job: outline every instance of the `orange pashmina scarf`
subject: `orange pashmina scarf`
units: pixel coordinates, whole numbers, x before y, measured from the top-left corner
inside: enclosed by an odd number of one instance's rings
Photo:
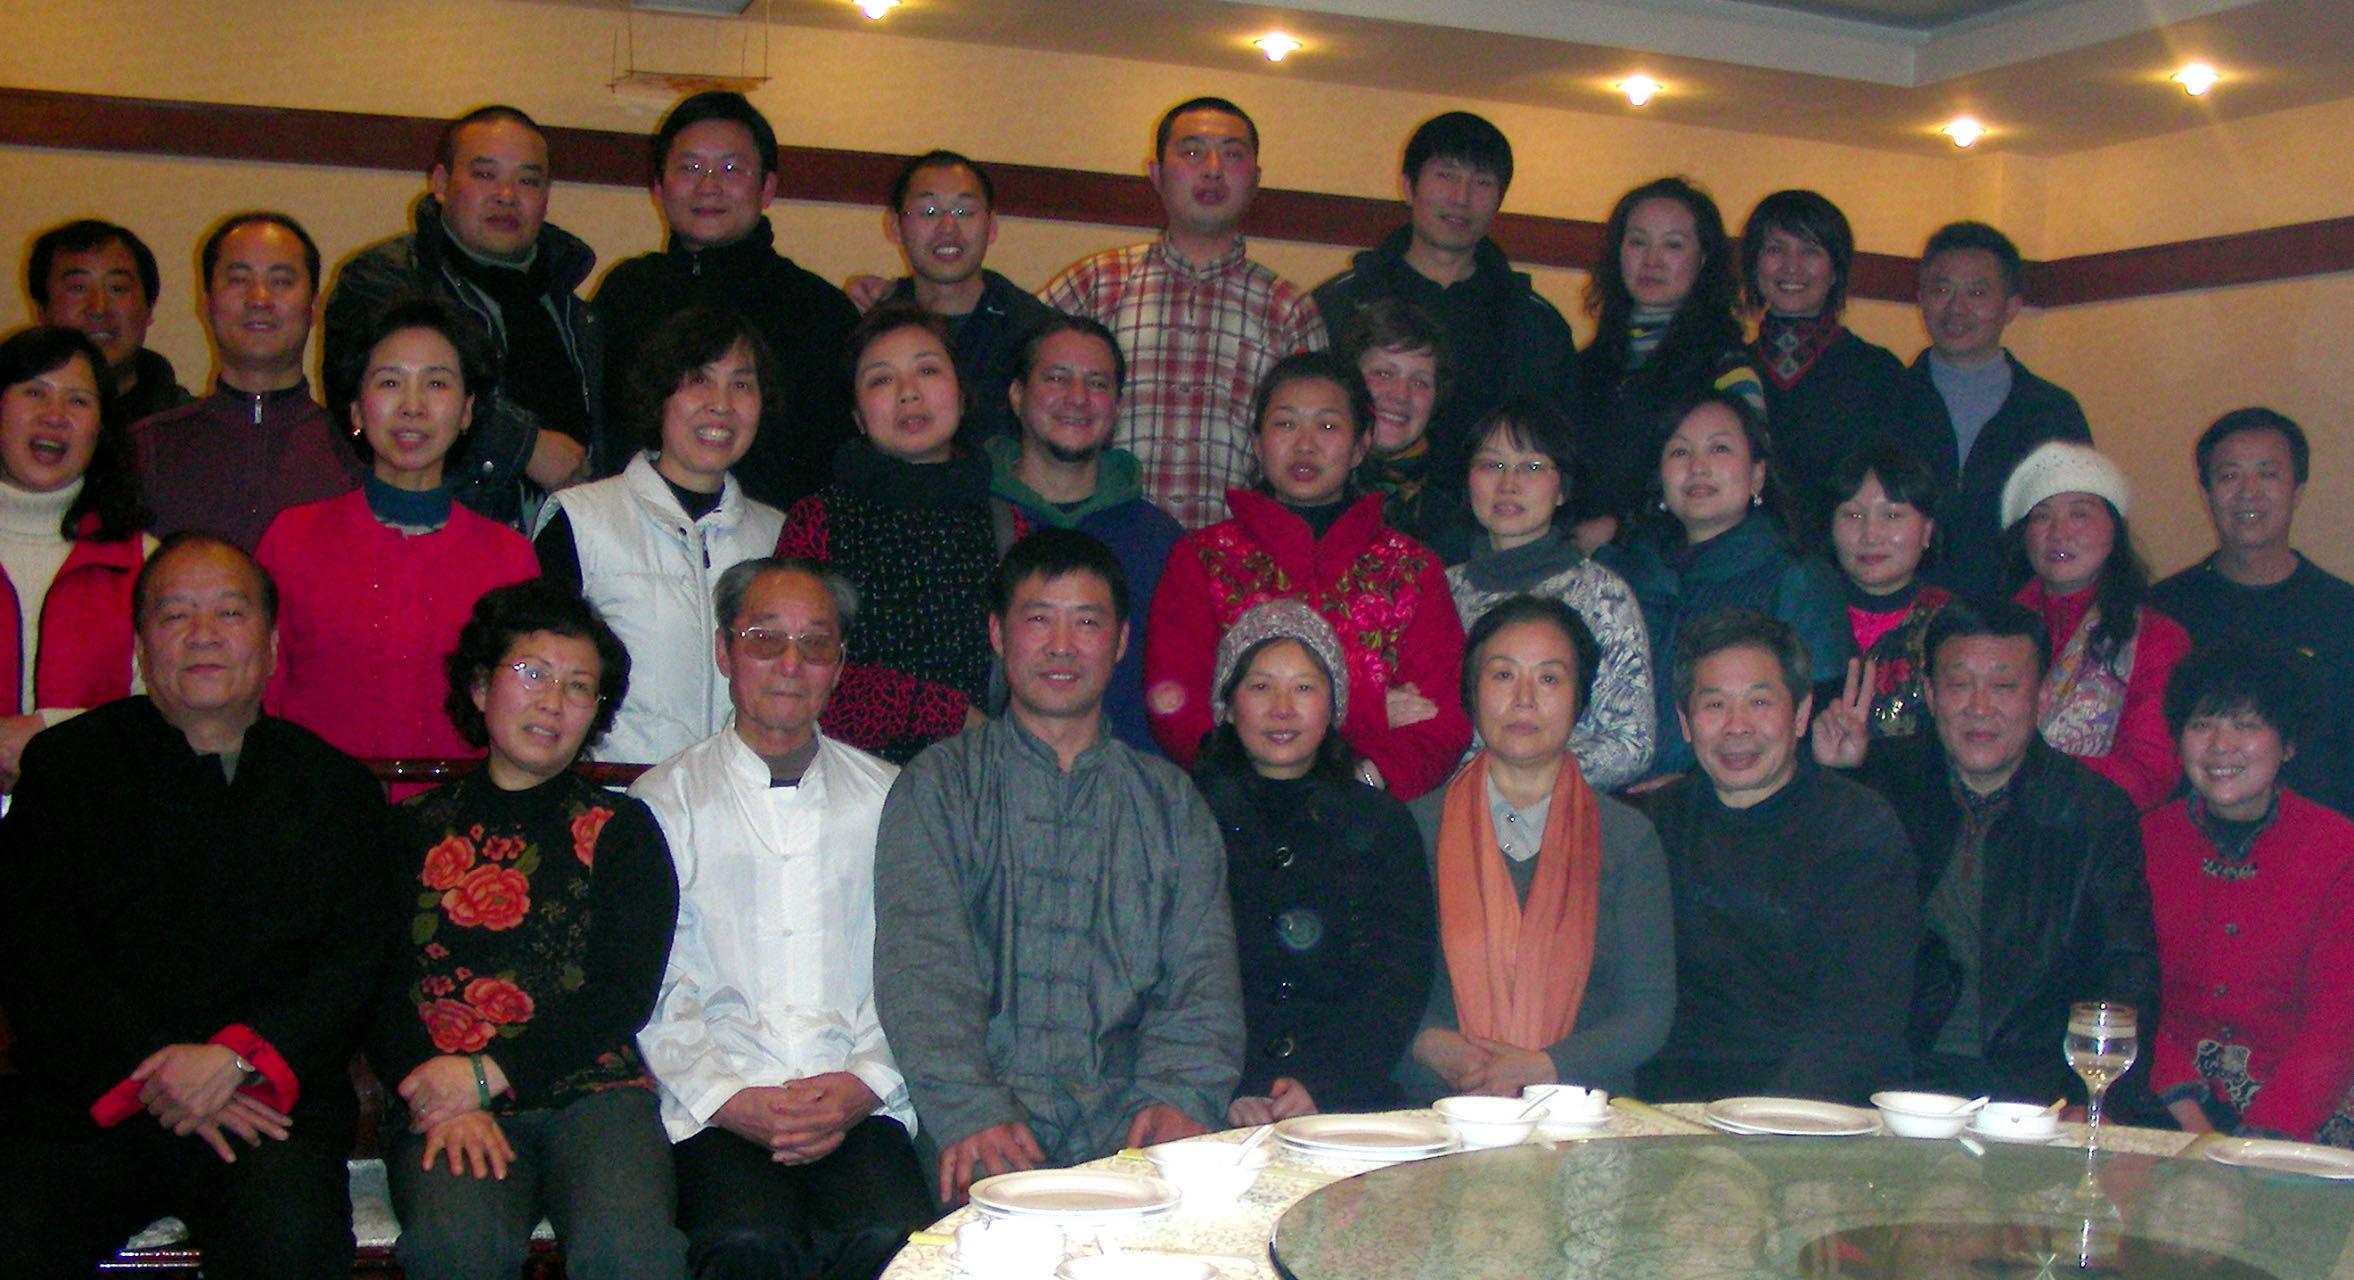
[[[1440,935],[1462,1033],[1495,1040],[1539,1052],[1567,1037],[1574,1024],[1590,972],[1597,925],[1600,848],[1598,801],[1573,759],[1565,754],[1555,782],[1534,877],[1525,905],[1519,899],[1495,833],[1488,800],[1489,755],[1483,751],[1451,781],[1444,797],[1435,862]]]

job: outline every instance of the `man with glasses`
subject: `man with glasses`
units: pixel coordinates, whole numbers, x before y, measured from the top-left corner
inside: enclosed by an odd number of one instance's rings
[[[605,415],[625,436],[647,425],[621,421],[629,369],[648,337],[666,318],[691,305],[706,305],[740,315],[759,331],[779,363],[774,382],[753,447],[732,470],[750,496],[783,510],[827,480],[834,450],[852,431],[849,378],[843,372],[844,350],[859,313],[839,290],[777,251],[766,211],[778,194],[777,139],[767,120],[739,93],[712,91],[686,98],[666,116],[651,140],[652,194],[670,233],[667,248],[619,263],[602,282],[593,303],[606,334]]]
[[[1012,380],[1015,350],[1024,335],[1055,313],[1005,277],[982,265],[996,237],[993,183],[988,174],[961,153],[935,149],[907,161],[894,180],[884,218],[885,236],[899,249],[910,274],[890,283],[873,276],[854,277],[845,287],[862,311],[881,301],[911,301],[948,321],[953,337],[952,355],[969,404],[963,432],[975,439],[1013,436],[1018,428],[1004,391]]]
[[[677,930],[657,1008],[638,1042],[659,1087],[663,1121],[674,1145],[680,1218],[696,1275],[872,1278],[932,1210],[911,1144],[916,1115],[872,1002],[874,849],[879,815],[898,768],[822,736],[816,725],[842,668],[853,604],[847,584],[799,561],[768,558],[736,564],[715,588],[715,656],[735,710],[731,724],[646,773],[630,790],[655,812],[670,845],[681,888]]]

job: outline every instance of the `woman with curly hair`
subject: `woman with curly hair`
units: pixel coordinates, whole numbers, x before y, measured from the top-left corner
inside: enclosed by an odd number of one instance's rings
[[[1689,179],[1675,175],[1648,182],[1621,196],[1606,223],[1601,256],[1592,268],[1585,294],[1587,310],[1597,321],[1596,335],[1578,358],[1574,390],[1579,449],[1594,477],[1593,492],[1579,495],[1579,542],[1588,552],[1610,539],[1637,509],[1660,443],[1676,426],[1671,409],[1710,388],[1737,394],[1763,417],[1766,401],[1761,379],[1748,360],[1737,305],[1739,292],[1733,250],[1714,199]]]
[[[384,998],[367,1050],[372,1067],[400,1099],[390,1119],[407,1122],[388,1144],[387,1169],[400,1232],[397,1261],[416,1280],[516,1276],[540,1217],[553,1223],[573,1276],[684,1278],[686,1245],[675,1227],[671,1157],[654,1090],[633,1039],[651,1012],[669,952],[679,893],[660,827],[642,803],[598,787],[570,771],[585,745],[610,727],[629,684],[630,655],[593,607],[556,584],[536,579],[490,591],[479,600],[446,662],[446,712],[460,737],[489,753],[482,768],[395,807],[390,825],[389,960]]]

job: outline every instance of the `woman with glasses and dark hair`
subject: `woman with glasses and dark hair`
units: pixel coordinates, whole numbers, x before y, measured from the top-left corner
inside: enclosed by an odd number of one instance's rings
[[[472,317],[444,299],[419,297],[395,300],[372,318],[341,364],[329,371],[331,395],[369,472],[358,490],[280,512],[263,535],[255,556],[279,586],[278,650],[264,709],[311,730],[345,753],[363,759],[447,758],[473,754],[444,719],[437,659],[447,652],[477,599],[490,588],[538,576],[537,561],[523,536],[454,502],[450,477],[480,407],[489,405],[497,366],[487,337]]]
[[[1601,645],[1601,659],[1570,742],[1588,784],[1606,792],[1641,778],[1652,760],[1654,725],[1654,680],[1646,626],[1630,586],[1617,573],[1584,555],[1559,519],[1575,496],[1581,472],[1568,423],[1550,405],[1533,398],[1507,398],[1476,430],[1466,478],[1472,513],[1484,535],[1468,561],[1449,567],[1446,577],[1460,618],[1467,629],[1500,601],[1521,593],[1563,601],[1576,611]]]
[[[634,1035],[650,1016],[669,953],[679,893],[661,828],[641,802],[604,789],[571,772],[584,747],[612,725],[630,683],[630,654],[594,608],[556,583],[534,580],[490,590],[475,605],[444,664],[446,713],[457,734],[488,755],[484,767],[396,806],[389,826],[388,977],[367,1056],[397,1098],[385,1165],[401,1230],[396,1260],[416,1280],[515,1276],[541,1217],[553,1223],[573,1274],[684,1279],[685,1240],[675,1227],[671,1151]]]
[[[737,314],[697,306],[674,314],[652,333],[627,376],[620,426],[640,433],[645,445],[618,476],[557,492],[545,508],[534,544],[543,574],[578,590],[601,611],[639,661],[638,676],[598,752],[603,759],[645,764],[659,762],[718,731],[732,711],[727,686],[707,657],[717,628],[711,590],[733,564],[769,554],[784,523],[781,511],[749,497],[730,471],[751,449],[768,397],[776,393],[774,362],[757,331]]]
[[[1618,200],[1605,226],[1601,256],[1591,270],[1584,300],[1598,328],[1578,359],[1574,386],[1580,450],[1593,476],[1592,492],[1579,495],[1579,543],[1589,551],[1607,541],[1638,511],[1659,443],[1674,423],[1666,418],[1673,406],[1711,388],[1739,396],[1763,415],[1766,406],[1759,374],[1750,366],[1737,308],[1739,287],[1733,250],[1716,203],[1688,178],[1672,175],[1636,187]]]
[[[2313,693],[2293,657],[2275,649],[2236,642],[2194,652],[2172,670],[2163,705],[2192,793],[2143,817],[2141,829],[2163,985],[2149,1083],[2184,1129],[2354,1146],[2354,823],[2283,786],[2282,767],[2298,750],[2312,726]]]
[[[1831,473],[1843,458],[1875,441],[1894,439],[1920,456],[1927,456],[1907,412],[1904,366],[1893,353],[1845,329],[1842,319],[1855,252],[1854,235],[1841,209],[1817,192],[1794,188],[1770,194],[1752,210],[1740,234],[1740,277],[1747,307],[1759,316],[1757,336],[1748,349],[1751,362],[1762,376],[1765,405],[1777,445],[1792,525],[1811,542],[1842,495],[1828,491]]]
[[[147,536],[125,430],[112,413],[113,390],[100,349],[76,329],[37,325],[0,341],[0,578],[16,621],[0,629],[0,653],[19,680],[0,723],[0,791],[12,789],[22,749],[42,729],[80,711],[130,694],[136,687],[132,583],[155,541]]]

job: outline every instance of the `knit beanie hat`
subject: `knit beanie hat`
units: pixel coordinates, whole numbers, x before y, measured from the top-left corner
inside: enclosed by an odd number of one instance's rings
[[[1347,669],[1337,637],[1327,622],[1310,607],[1294,599],[1273,599],[1244,612],[1221,637],[1216,654],[1212,691],[1213,722],[1224,723],[1230,707],[1225,692],[1247,652],[1262,642],[1287,638],[1301,644],[1323,669],[1331,685],[1332,723],[1336,727],[1346,719],[1348,691]]]
[[[2002,527],[2007,530],[2021,520],[2039,503],[2058,494],[2081,492],[2104,498],[2121,518],[2128,513],[2129,487],[2125,476],[2116,464],[2090,446],[2053,440],[2040,446],[2021,461],[2005,483],[2000,500]]]

